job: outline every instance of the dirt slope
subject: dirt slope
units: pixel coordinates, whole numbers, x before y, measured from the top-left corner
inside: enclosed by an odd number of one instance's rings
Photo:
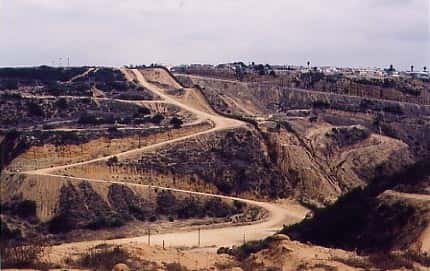
[[[271,234],[277,230],[284,224],[288,224],[296,222],[302,219],[306,213],[305,209],[300,210],[295,207],[291,210],[286,206],[282,206],[272,203],[260,202],[232,197],[195,192],[176,189],[159,187],[158,189],[167,189],[172,191],[239,201],[261,207],[267,210],[269,214],[266,220],[256,224],[237,227],[226,227],[215,229],[208,229],[201,232],[203,238],[201,244],[203,246],[235,245],[243,242],[244,235],[247,240],[253,240],[263,238]],[[214,128],[204,131],[184,136],[158,143],[142,148],[132,150],[116,154],[116,156],[120,158],[136,153],[155,149],[167,144],[171,144],[185,139],[199,135],[232,128],[245,126],[245,124],[239,121],[219,116],[209,111],[203,111],[187,103],[183,103],[179,100],[167,94],[159,87],[148,82],[138,70],[132,70],[132,73],[141,85],[157,94],[166,102],[180,107],[196,115],[202,120],[211,120],[214,124]],[[195,245],[194,237],[197,233],[196,229],[191,231],[177,232],[170,234],[156,235],[152,236],[152,242],[156,244],[161,244],[164,239],[168,246],[191,246]],[[27,176],[37,176],[42,179],[48,177],[53,178],[76,179],[80,179],[56,175],[51,173],[65,168],[78,166],[106,160],[114,156],[113,155],[65,165],[24,172]],[[54,248],[55,253],[59,253],[63,250],[67,251],[84,249],[105,241],[95,241],[61,245]],[[147,237],[136,237],[136,238],[108,240],[109,243],[120,244],[138,242],[146,242]],[[88,179],[89,183],[104,183],[107,181],[95,179]],[[134,184],[131,186],[140,187],[147,187],[139,184]],[[108,182],[121,184],[123,182]],[[55,204],[55,198],[51,202]]]

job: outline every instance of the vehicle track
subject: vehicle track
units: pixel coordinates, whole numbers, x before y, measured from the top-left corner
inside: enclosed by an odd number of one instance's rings
[[[252,205],[261,207],[268,211],[268,215],[266,219],[250,225],[235,226],[231,225],[222,228],[204,229],[201,230],[201,246],[208,247],[228,246],[241,244],[244,239],[249,240],[255,240],[262,239],[271,235],[282,228],[283,224],[288,224],[295,223],[303,219],[307,212],[304,208],[291,208],[273,203],[257,201],[222,195],[217,195],[171,188],[159,187],[156,188],[185,193],[240,201]],[[240,121],[201,111],[187,104],[182,103],[174,98],[166,94],[163,89],[146,81],[141,72],[135,69],[131,70],[123,70],[129,80],[133,77],[143,86],[161,97],[166,103],[170,103],[197,115],[202,120],[208,120],[214,123],[214,127],[207,130],[165,141],[141,148],[91,160],[66,165],[28,171],[22,173],[29,175],[50,176],[61,177],[66,179],[85,180],[92,182],[117,183],[133,186],[142,186],[149,187],[146,185],[73,177],[58,175],[52,172],[63,169],[107,160],[115,155],[119,158],[123,158],[129,155],[151,150],[170,144],[181,141],[201,135],[212,133],[217,131],[237,128],[246,126],[246,124]],[[177,247],[194,247],[197,243],[196,239],[198,233],[195,228],[194,230],[151,235],[151,244],[161,245],[164,242],[166,246]],[[139,236],[139,237],[115,239],[111,240],[86,241],[64,244],[52,248],[55,253],[65,252],[72,250],[75,252],[84,250],[92,246],[102,243],[123,244],[140,243],[147,242],[147,236]]]

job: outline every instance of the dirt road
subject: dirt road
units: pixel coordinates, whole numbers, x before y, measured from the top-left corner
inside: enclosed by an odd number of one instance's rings
[[[208,119],[212,120],[215,124],[216,130],[221,130],[223,129],[244,126],[246,125],[243,122],[233,119],[228,118],[214,114],[210,114],[202,111],[191,106],[183,103],[177,99],[173,97],[166,94],[163,89],[146,81],[146,80],[140,71],[134,68],[132,71],[136,79],[143,87],[148,89],[158,95],[163,99],[168,102],[172,104],[182,108],[196,115],[202,119]]]
[[[265,220],[251,225],[235,226],[230,225],[222,228],[204,229],[200,230],[200,246],[205,247],[211,247],[228,246],[241,244],[245,240],[255,240],[264,238],[281,229],[284,224],[289,224],[297,222],[304,218],[307,212],[306,208],[301,208],[296,205],[287,206],[266,202],[261,202],[233,197],[196,192],[170,188],[157,187],[161,189],[171,190],[184,193],[208,196],[240,201],[249,204],[261,207],[268,211],[268,216]],[[113,155],[67,165],[35,170],[24,172],[25,174],[34,175],[54,176],[75,179],[82,179],[75,177],[60,176],[51,173],[58,170],[105,160],[115,156],[122,158],[128,155],[151,150],[170,144],[197,136],[223,130],[246,126],[246,124],[237,120],[202,111],[182,102],[175,98],[165,93],[163,89],[146,81],[142,74],[139,70],[134,69],[123,71],[130,76],[134,76],[138,83],[158,95],[166,102],[177,106],[197,115],[199,119],[211,121],[215,126],[208,130],[169,140],[141,148],[120,153]],[[199,231],[194,229],[189,231],[180,231],[172,233],[160,234],[151,235],[151,244],[160,245],[164,242],[166,246],[181,247],[193,247],[198,245],[198,237]],[[146,243],[148,239],[147,235],[138,237],[117,239],[110,240],[88,241],[65,244],[53,247],[53,251],[58,255],[72,251],[80,251],[101,243],[123,244],[140,243]],[[124,183],[84,178],[86,180],[92,182]],[[146,186],[144,185],[127,183],[127,185],[136,186]]]
[[[190,194],[240,201],[252,205],[261,207],[268,211],[268,217],[261,221],[248,225],[237,226],[231,225],[219,228],[200,229],[200,247],[216,249],[221,246],[229,246],[242,244],[244,240],[248,241],[253,240],[259,240],[271,235],[282,229],[283,225],[295,223],[303,219],[307,212],[305,208],[295,204],[287,204],[279,205],[267,202],[262,202],[234,197],[170,188],[129,183],[128,185],[136,187],[148,187]],[[155,245],[162,246],[164,240],[165,247],[198,247],[198,242],[199,230],[195,227],[191,230],[179,230],[175,232],[160,234],[151,234],[150,241],[151,245]],[[85,241],[63,244],[55,246],[51,249],[57,254],[59,253],[65,255],[70,251],[79,252],[103,243],[119,245],[136,245],[148,243],[148,234],[144,236],[106,240]],[[123,182],[111,181],[73,177],[64,177],[68,179],[79,180],[84,180],[92,182],[123,184]],[[48,176],[54,176],[58,177],[58,175],[46,174]]]
[[[89,73],[94,71],[95,72],[99,69],[92,67],[90,68],[89,68],[84,72],[81,74],[79,74],[73,77],[68,81],[66,82],[70,83],[80,78],[84,77],[89,74]]]

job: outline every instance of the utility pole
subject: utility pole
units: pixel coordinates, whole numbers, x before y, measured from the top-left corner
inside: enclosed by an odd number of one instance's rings
[[[37,164],[36,153],[36,149],[33,149],[33,154],[34,166],[36,170],[37,168]]]
[[[198,231],[198,247],[200,247],[201,243],[201,229],[199,226]]]
[[[151,236],[150,226],[148,226],[148,244],[150,247],[150,234]],[[163,244],[164,246],[164,243]]]

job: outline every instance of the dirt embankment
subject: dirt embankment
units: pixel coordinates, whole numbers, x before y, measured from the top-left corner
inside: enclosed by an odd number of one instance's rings
[[[8,136],[3,143],[6,151],[10,155],[4,158],[6,169],[13,172],[20,171],[31,170],[53,166],[59,166],[99,158],[134,149],[139,148],[163,141],[177,136],[181,136],[209,129],[212,124],[205,122],[182,126],[180,129],[172,129],[169,127],[156,127],[144,129],[118,129],[113,131],[107,130],[101,130],[53,132],[48,131],[36,133],[19,133],[14,137]]]
[[[413,162],[414,158],[406,144],[401,141],[371,133],[368,129],[362,126],[334,126],[324,122],[310,123],[304,120],[286,121],[281,121],[262,125],[262,130],[265,136],[270,156],[275,165],[283,172],[291,185],[294,196],[303,202],[314,206],[318,206],[330,204],[340,196],[357,187],[365,186],[378,176],[382,176],[401,170]]]
[[[357,187],[366,185],[377,176],[382,176],[394,171],[398,171],[413,162],[407,145],[398,140],[373,134],[364,127],[348,126],[335,126],[319,123],[303,128],[300,123],[294,123],[295,127],[262,127],[262,134],[246,129],[239,129],[203,135],[170,145],[165,146],[156,152],[137,153],[109,165],[102,161],[63,170],[59,173],[74,176],[84,176],[88,178],[100,178],[111,180],[174,187],[190,190],[214,193],[235,194],[246,196],[275,198],[291,196],[313,206],[322,206],[331,203],[341,195]]]
[[[421,183],[427,179],[430,167],[428,160],[415,164],[391,176],[379,178],[363,189],[355,190],[342,197],[333,205],[328,208],[316,211],[314,217],[303,221],[297,225],[287,227],[282,231],[299,241],[309,241],[316,244],[327,246],[332,246],[347,249],[356,249],[367,252],[384,251],[389,251],[393,249],[409,249],[412,245],[416,248],[417,241],[427,228],[430,221],[429,196],[395,192],[391,190],[400,187],[420,187]]]
[[[152,234],[169,231],[175,226],[185,227],[193,224],[202,226],[220,223],[247,223],[262,219],[264,212],[259,208],[249,206],[245,203],[224,199],[209,197],[202,195],[190,195],[186,193],[177,191],[169,191],[143,186],[129,186],[125,184],[104,182],[94,182],[90,180],[66,178],[51,176],[32,176],[26,177],[15,175],[11,175],[4,178],[2,185],[2,222],[9,230],[25,240],[32,236],[49,233],[54,234],[51,239],[71,241],[133,236],[146,234],[147,227],[141,228],[150,221]],[[9,236],[3,236],[2,240],[8,240]]]
[[[409,115],[430,115],[430,106],[379,99],[363,96],[353,96],[334,93],[292,88],[284,88],[271,83],[247,83],[194,76],[179,75],[178,77],[182,82],[190,84],[196,84],[200,86],[212,105],[219,110],[226,113],[233,112],[239,114],[245,113],[235,105],[228,101],[232,99],[237,103],[253,110],[257,113],[268,113],[285,112],[292,109],[309,109],[315,107],[322,106],[327,108],[355,112],[365,112],[370,111]]]
[[[107,179],[119,180],[186,189],[213,193],[236,194],[258,194],[262,196],[275,197],[280,196],[285,198],[288,194],[288,182],[276,168],[265,154],[266,151],[258,135],[243,128],[235,130],[218,132],[210,135],[206,134],[161,148],[155,152],[147,152],[123,159],[118,162],[107,167],[105,162],[96,163],[69,169],[63,173],[75,176],[84,176],[89,178],[100,177]]]

